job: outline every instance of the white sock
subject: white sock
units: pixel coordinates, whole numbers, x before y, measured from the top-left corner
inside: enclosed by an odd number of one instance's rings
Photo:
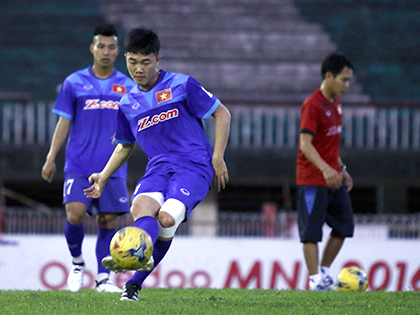
[[[312,275],[309,276],[311,282],[315,283],[316,284],[320,283],[321,281],[321,276],[318,272],[318,274]]]
[[[100,273],[97,276],[97,282],[99,282],[105,279],[109,279],[109,274],[104,272]]]
[[[72,258],[72,262],[75,264],[83,264],[84,262],[83,256],[81,255],[77,257],[74,257]]]
[[[330,272],[330,267],[320,266],[319,268],[319,272],[321,275],[322,280],[323,280],[329,276]]]

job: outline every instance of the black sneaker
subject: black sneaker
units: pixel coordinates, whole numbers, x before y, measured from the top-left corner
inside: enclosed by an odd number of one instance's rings
[[[131,282],[123,286],[123,291],[122,295],[120,299],[122,301],[126,300],[129,301],[138,301],[138,294],[141,289],[141,286],[136,283]]]

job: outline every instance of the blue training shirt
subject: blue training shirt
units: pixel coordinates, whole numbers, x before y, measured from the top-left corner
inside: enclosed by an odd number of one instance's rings
[[[212,156],[212,148],[203,128],[202,119],[208,119],[219,105],[221,101],[207,91],[192,77],[178,73],[171,73],[161,70],[159,78],[151,89],[147,91],[141,90],[137,85],[121,99],[118,115],[118,127],[114,142],[129,144],[137,142],[149,158],[148,168],[157,163],[164,161],[197,171],[197,167],[203,171],[203,176],[211,183],[213,175]]]
[[[66,151],[65,172],[76,172],[86,175],[101,171],[114,151],[115,147],[112,143],[112,139],[115,134],[117,127],[118,110],[121,97],[135,85],[133,81],[121,72],[114,70],[113,74],[106,79],[97,78],[90,67],[71,74],[66,78],[62,86],[53,110],[54,113],[72,121],[72,127],[68,139]],[[127,168],[125,164],[112,177],[127,178]]]

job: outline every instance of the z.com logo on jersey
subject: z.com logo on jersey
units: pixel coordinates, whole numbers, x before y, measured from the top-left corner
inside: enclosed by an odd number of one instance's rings
[[[138,131],[141,131],[152,126],[165,121],[178,117],[179,113],[178,109],[173,109],[169,110],[166,112],[162,112],[159,114],[154,115],[149,121],[149,117],[151,116],[147,116],[139,120],[138,123],[139,126]]]
[[[85,102],[86,106],[83,108],[84,110],[101,109],[111,109],[118,110],[119,108],[119,102],[110,100],[108,101],[101,101],[98,99],[94,99],[92,100],[86,100]]]

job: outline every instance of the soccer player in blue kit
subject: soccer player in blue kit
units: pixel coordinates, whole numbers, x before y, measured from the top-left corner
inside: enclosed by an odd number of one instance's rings
[[[154,243],[153,259],[148,263],[149,269],[155,267],[163,258],[167,252],[179,224],[186,220],[194,208],[206,195],[213,181],[218,190],[224,189],[229,179],[224,157],[230,129],[230,112],[217,98],[207,91],[193,78],[184,74],[167,72],[157,69],[161,58],[159,54],[160,42],[157,34],[147,28],[132,29],[125,38],[126,60],[128,71],[137,85],[123,97],[120,103],[117,132],[114,140],[118,145],[104,169],[99,173],[92,174],[90,178],[93,185],[85,191],[86,196],[96,198],[100,196],[108,180],[128,159],[137,141],[149,159],[145,174],[138,183],[133,194],[131,210],[134,220],[134,225],[148,232]],[[137,301],[142,284],[152,270],[137,271],[124,287],[121,300]],[[215,117],[215,141],[213,150],[205,134],[202,121],[211,116]],[[107,257],[102,261],[110,270],[122,271],[113,261],[111,257]]]
[[[65,236],[72,258],[72,266],[67,282],[70,291],[75,292],[79,291],[83,285],[85,263],[82,254],[82,244],[84,236],[84,229],[83,224],[86,213],[92,214],[92,204],[96,207],[98,213],[97,217],[98,235],[96,246],[96,253],[98,272],[96,283],[96,289],[100,292],[121,292],[121,289],[113,285],[109,279],[109,270],[102,266],[101,261],[104,257],[109,255],[109,243],[115,233],[117,215],[129,213],[129,204],[126,180],[127,175],[126,164],[122,167],[112,176],[101,198],[94,200],[85,196],[83,190],[90,186],[88,178],[92,172],[99,172],[105,165],[115,148],[112,142],[112,138],[116,131],[119,102],[122,96],[136,84],[125,75],[114,68],[114,62],[119,52],[117,32],[113,25],[96,26],[90,50],[93,55],[93,65],[85,69],[76,72],[67,77],[62,86],[54,107],[53,112],[60,116],[45,163],[42,169],[42,177],[50,183],[56,171],[55,158],[63,144],[68,136],[65,165],[64,169],[65,177],[63,192],[63,201],[66,211]]]

